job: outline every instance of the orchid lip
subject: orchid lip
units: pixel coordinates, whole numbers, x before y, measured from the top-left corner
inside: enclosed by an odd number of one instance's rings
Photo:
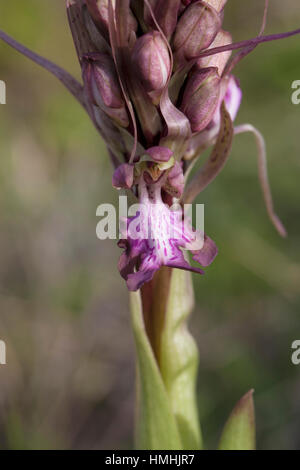
[[[121,274],[127,282],[128,290],[137,290],[146,282],[150,281],[159,267],[166,266],[187,270],[203,274],[203,269],[196,267],[192,267],[185,258],[184,251],[191,251],[194,260],[209,265],[216,255],[217,250],[213,242],[200,231],[195,231],[183,217],[182,209],[178,206],[172,210],[163,202],[161,194],[162,190],[161,183],[148,187],[142,177],[139,184],[139,197],[140,201],[136,215],[128,218],[123,237],[119,243],[120,247],[125,249],[120,259],[119,266]],[[208,250],[208,243],[212,249]]]

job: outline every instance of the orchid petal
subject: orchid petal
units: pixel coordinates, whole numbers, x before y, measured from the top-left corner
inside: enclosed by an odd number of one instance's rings
[[[68,90],[86,110],[86,105],[83,92],[83,86],[71,75],[66,71],[57,65],[43,57],[37,54],[21,44],[11,37],[4,32],[0,30],[0,38],[5,42],[23,55],[42,67],[59,79]]]
[[[262,190],[267,211],[269,218],[279,234],[283,237],[287,237],[287,232],[281,221],[277,215],[274,210],[274,206],[269,182],[267,166],[266,147],[264,139],[261,133],[254,127],[250,124],[246,124],[236,127],[234,131],[235,135],[248,132],[252,133],[254,135],[257,147],[258,166],[259,178]]]
[[[254,50],[257,46],[258,45],[252,45],[246,47],[240,51],[236,53],[234,57],[232,59],[227,65],[224,71],[224,75],[229,75],[239,62]],[[265,4],[263,18],[262,23],[258,37],[261,37],[263,34],[266,26],[269,3],[269,0],[265,0]]]
[[[162,114],[166,122],[168,129],[168,134],[160,140],[160,145],[170,148],[174,153],[174,157],[179,160],[182,156],[188,144],[188,142],[191,136],[191,127],[188,118],[179,110],[174,106],[169,97],[168,91],[166,88],[162,95],[160,106]]]
[[[66,3],[68,20],[72,35],[75,46],[80,63],[81,63],[84,55],[92,53],[96,50],[95,46],[92,41],[89,33],[84,23],[83,5],[81,0],[67,0]]]
[[[184,193],[183,200],[185,204],[192,202],[198,194],[202,191],[213,181],[223,168],[225,165],[229,156],[232,145],[234,133],[234,129],[230,115],[226,109],[224,101],[221,108],[221,125],[217,141],[208,160],[194,177]]]
[[[192,59],[197,60],[202,58],[207,57],[228,51],[232,51],[245,48],[247,47],[254,46],[264,43],[283,39],[295,36],[300,34],[300,29],[296,29],[285,33],[281,33],[263,36],[260,36],[246,40],[230,44],[205,50]]]
[[[204,242],[203,246],[201,250],[193,251],[192,252],[193,256],[193,260],[197,261],[198,263],[204,267],[208,266],[213,262],[216,257],[218,253],[218,249],[214,241],[211,239],[206,235],[204,235]]]
[[[169,148],[160,146],[155,146],[157,147],[152,147],[148,149],[147,148],[146,154],[150,156],[152,160],[156,161],[157,162],[168,162],[171,158],[173,156],[173,152]]]
[[[163,187],[164,190],[173,197],[177,198],[181,198],[184,188],[185,181],[183,172],[181,164],[179,162],[175,162],[175,164],[168,174],[167,180]]]

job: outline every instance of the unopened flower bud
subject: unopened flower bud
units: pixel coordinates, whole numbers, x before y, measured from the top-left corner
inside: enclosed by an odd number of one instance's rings
[[[213,143],[219,133],[221,120],[221,105],[224,100],[226,108],[230,115],[232,122],[234,122],[240,107],[242,99],[242,92],[238,82],[234,76],[230,76],[229,81],[227,78],[221,80],[219,102],[213,117],[208,126],[201,132],[193,136],[185,156],[187,160],[194,158],[198,154]]]
[[[200,54],[201,50],[206,49],[212,43],[221,27],[221,21],[219,15],[215,9],[207,4],[206,2],[199,1],[188,6],[179,20],[175,33],[173,47],[175,53],[177,57],[177,61],[181,62],[195,58]]]
[[[197,67],[200,69],[210,67],[216,67],[218,70],[219,76],[221,76],[229,59],[231,55],[231,51],[228,51],[221,53],[202,58],[197,61]],[[215,39],[209,48],[221,47],[232,43],[232,37],[230,33],[226,31],[222,30],[217,34]]]
[[[150,0],[149,2],[157,22],[165,35],[169,39],[172,35],[175,29],[177,22],[178,18],[178,14],[180,11],[181,4],[181,0]],[[145,20],[146,24],[152,28],[157,29],[149,9],[145,5]]]
[[[98,27],[102,34],[108,38],[109,10],[108,6],[109,4],[109,0],[85,0],[88,9],[95,23]],[[135,31],[137,30],[137,22],[134,16],[129,9],[129,14],[127,19],[128,25],[128,32]]]
[[[114,188],[121,189],[129,189],[133,186],[134,180],[134,165],[126,164],[121,164],[115,171],[113,175],[112,183]]]
[[[136,71],[142,84],[147,92],[160,91],[166,86],[170,72],[171,64],[168,48],[161,34],[156,31],[154,31],[143,36],[136,41],[133,51],[132,57],[134,66],[136,67]]]
[[[190,122],[192,130],[194,133],[202,131],[209,123],[213,117],[219,101],[220,91],[220,79],[216,68],[209,68],[194,72],[188,80],[184,93],[181,108],[182,112],[187,116]]]
[[[93,103],[105,111],[108,115],[114,119],[123,127],[128,127],[129,121],[124,100],[122,94],[113,60],[107,54],[94,54],[86,57],[87,61],[84,70],[83,76],[89,92],[89,97]]]
[[[211,6],[218,12],[222,11],[224,7],[227,2],[227,0],[205,0],[207,4],[208,4]],[[181,0],[182,3],[184,7],[186,7],[192,3],[194,3],[199,0]]]
[[[227,2],[227,0],[206,0],[206,4],[207,3],[212,6],[215,10],[219,12],[223,10],[224,7]]]

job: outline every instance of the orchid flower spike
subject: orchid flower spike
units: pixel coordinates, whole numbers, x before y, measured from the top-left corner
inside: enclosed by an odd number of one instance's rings
[[[234,135],[243,132],[251,132],[255,135],[260,153],[259,160],[260,177],[269,216],[277,229],[283,235],[284,229],[274,211],[266,170],[265,149],[261,134],[248,124],[235,130],[233,125],[242,101],[242,92],[238,81],[232,74],[234,66],[259,44],[299,34],[300,30],[269,36],[263,36],[267,16],[268,4],[266,0],[261,29],[257,37],[237,43],[233,42],[231,34],[222,28],[227,0],[66,0],[69,22],[82,71],[82,85],[54,64],[32,52],[2,32],[0,37],[13,47],[58,77],[83,106],[106,143],[114,166],[113,186],[131,191],[138,197],[139,211],[127,220],[126,229],[119,244],[124,250],[119,263],[120,271],[130,290],[136,290],[151,279],[161,266],[169,266],[203,273],[200,267],[191,267],[182,250],[191,251],[194,260],[203,267],[208,266],[217,254],[217,247],[205,234],[193,229],[180,204],[189,203],[212,182],[223,168],[229,156]],[[191,169],[203,151],[213,146],[211,155],[191,181],[187,181]],[[173,202],[177,202],[177,210],[172,210]]]

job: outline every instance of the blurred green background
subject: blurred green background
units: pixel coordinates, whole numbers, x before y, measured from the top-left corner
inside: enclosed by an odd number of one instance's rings
[[[111,189],[111,170],[104,144],[80,107],[53,77],[1,43],[0,48],[0,79],[7,83],[7,104],[0,106],[0,337],[7,345],[7,366],[0,366],[0,449],[132,449],[134,394],[134,347],[130,328],[126,288],[117,271],[117,262],[120,252],[114,241],[99,242],[96,238],[96,207],[103,202],[117,202],[117,194]],[[255,145],[251,136],[237,136],[227,168],[198,200],[206,205],[206,231],[218,244],[221,253],[204,277],[194,277],[197,303],[191,326],[201,352],[198,397],[205,442],[208,448],[215,447],[222,427],[235,402],[250,388],[255,388],[259,449],[300,449],[300,368],[291,364],[291,343],[300,336],[299,287],[300,283],[299,138],[300,107],[291,104],[291,82],[300,79],[300,36],[283,41],[261,46],[235,70],[244,90],[244,101],[236,123],[251,122],[264,133],[268,146],[269,170],[276,208],[288,229],[290,238],[281,241],[266,217],[257,177]],[[64,0],[0,0],[0,27],[26,45],[63,66],[78,77],[80,73],[66,19]],[[233,32],[235,41],[250,37],[258,33],[264,1],[228,0],[225,27]],[[299,0],[271,0],[267,34],[300,27]]]

